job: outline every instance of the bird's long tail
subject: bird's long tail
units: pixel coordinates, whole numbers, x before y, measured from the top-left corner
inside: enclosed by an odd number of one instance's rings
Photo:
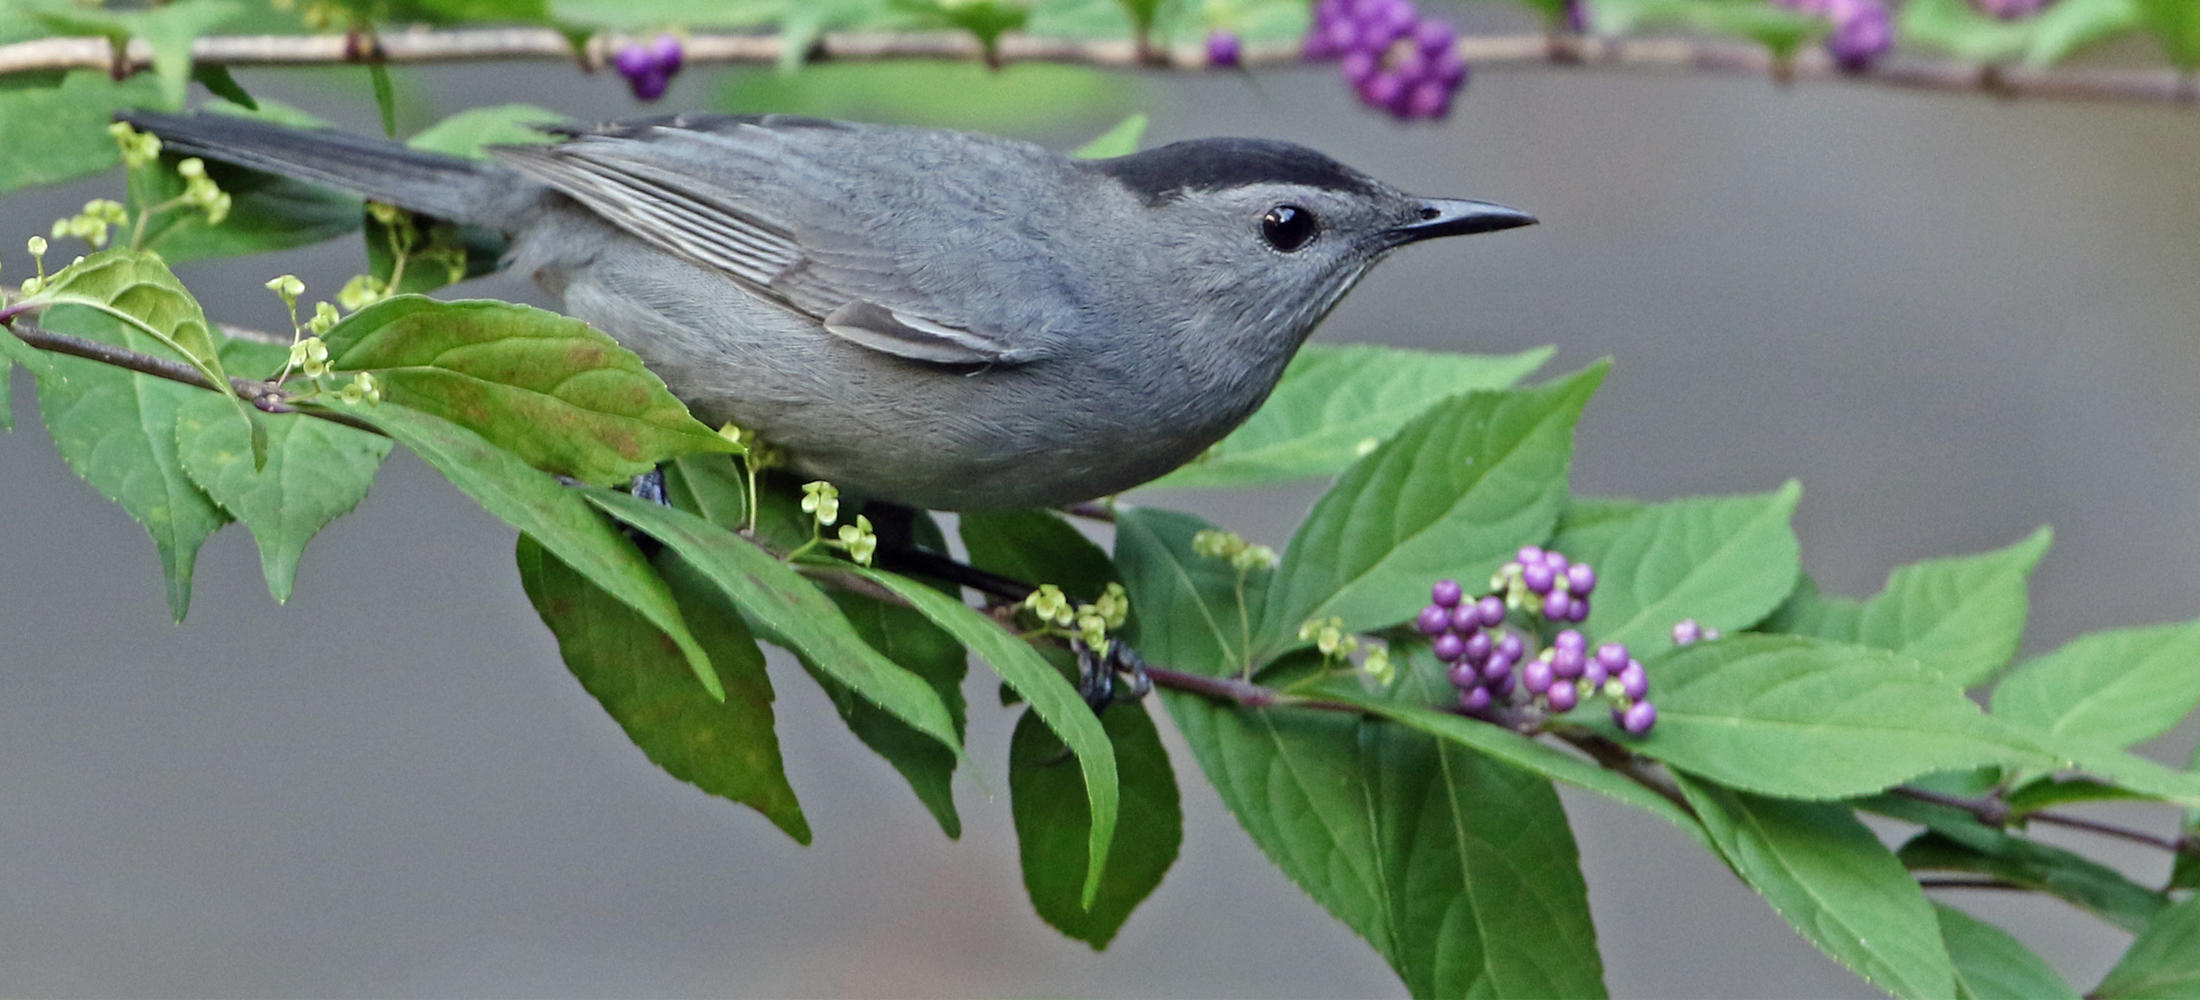
[[[506,230],[540,188],[501,165],[411,149],[400,144],[331,130],[295,128],[238,116],[202,113],[179,114],[135,110],[119,113],[116,118],[160,137],[166,150],[261,170],[359,193],[367,198],[461,223]]]

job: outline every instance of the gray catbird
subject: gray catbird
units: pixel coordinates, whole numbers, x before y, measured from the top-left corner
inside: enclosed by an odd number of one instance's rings
[[[238,117],[129,112],[122,119],[160,136],[168,149],[355,191],[372,200],[509,235],[507,262],[562,298],[566,310],[632,348],[703,421],[738,423],[784,450],[798,470],[862,495],[944,510],[1060,504],[1122,491],[1176,468],[1234,429],[1264,400],[1313,326],[1372,265],[1399,246],[1422,239],[1527,226],[1533,217],[1483,202],[1412,197],[1314,151],[1278,140],[1214,139],[1181,142],[1114,159],[1078,161],[1023,142],[965,133],[775,116],[676,115],[549,131],[564,142],[493,148],[493,162],[459,159],[332,131],[301,130]]]

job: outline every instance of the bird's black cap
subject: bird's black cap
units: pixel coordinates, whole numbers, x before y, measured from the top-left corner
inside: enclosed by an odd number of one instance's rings
[[[1242,138],[1214,138],[1178,142],[1117,158],[1095,161],[1094,166],[1152,204],[1162,203],[1192,191],[1210,191],[1263,183],[1291,184],[1356,193],[1374,193],[1378,188],[1366,175],[1311,149],[1284,141]]]

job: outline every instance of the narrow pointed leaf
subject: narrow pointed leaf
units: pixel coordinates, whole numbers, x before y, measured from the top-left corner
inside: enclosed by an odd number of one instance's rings
[[[801,662],[827,694],[853,734],[900,773],[949,839],[959,838],[962,828],[953,796],[953,776],[960,759],[954,751],[868,700],[860,697],[806,655]],[[960,687],[967,671],[967,653],[961,644],[915,609],[836,589],[828,593],[858,635],[892,662],[922,679],[939,697],[951,717],[958,739],[964,734],[965,705]]]
[[[2055,652],[2020,665],[1994,689],[1991,702],[1994,715],[2062,738],[2121,749],[2157,736],[2173,728],[2200,700],[2200,620],[2179,624],[2096,632],[2076,639]]]
[[[531,467],[513,453],[498,448],[470,430],[436,416],[392,404],[343,406],[343,411],[368,422],[408,448],[492,514],[536,540],[562,562],[639,613],[676,643],[693,673],[715,700],[726,695],[705,651],[691,633],[668,587],[634,545],[597,514],[580,494]]]
[[[1872,811],[1927,825],[1927,831],[1908,840],[1896,855],[1912,871],[1960,872],[1991,877],[2059,898],[2116,926],[2135,931],[2145,926],[2168,902],[2164,896],[2130,881],[2116,870],[2065,849],[2041,843],[1981,824],[1965,813],[1890,796],[1878,796],[1858,803]]]
[[[161,557],[169,609],[179,622],[189,608],[193,570],[199,547],[230,518],[190,479],[176,453],[178,410],[201,397],[221,398],[207,391],[78,358],[56,355],[51,360],[51,375],[38,381],[39,410],[60,454],[81,478],[122,507],[149,532]],[[135,351],[161,353],[155,339],[107,314],[73,306],[56,308],[42,317],[42,324],[56,332],[90,338]]]
[[[531,603],[556,637],[564,661],[581,684],[655,766],[707,793],[752,807],[801,844],[810,843],[811,831],[785,775],[774,724],[773,695],[762,654],[740,617],[695,570],[669,557],[662,559],[669,588],[727,695],[723,700],[713,698],[695,682],[683,650],[649,620],[551,555],[532,536],[520,535],[517,552],[521,581]]]
[[[2050,529],[2042,528],[2011,546],[1978,555],[1924,561],[1895,569],[1880,593],[1863,602],[1805,592],[1797,593],[1760,627],[1766,631],[1812,636],[1891,650],[1918,660],[1926,668],[1965,688],[1981,683],[2006,666],[2021,644],[2027,611],[2026,581],[2053,538]]]
[[[77,305],[111,316],[141,338],[145,346],[132,348],[159,356],[173,356],[191,364],[214,386],[230,384],[219,358],[219,342],[202,309],[157,255],[125,249],[99,251],[51,276],[38,293],[21,301],[33,307]],[[240,416],[244,404],[237,400]]]
[[[1690,617],[1707,627],[1732,632],[1750,626],[1774,609],[1791,590],[1799,573],[1799,545],[1790,523],[1802,489],[1793,480],[1774,492],[1753,495],[1683,499],[1644,506],[1628,515],[1608,517],[1575,528],[1563,520],[1552,546],[1576,561],[1592,564],[1599,578],[1590,599],[1591,613],[1582,629],[1598,641],[1624,643],[1640,656],[1668,647],[1673,624]]]
[[[893,663],[859,637],[836,606],[796,570],[740,536],[686,512],[602,488],[590,488],[581,492],[590,502],[666,544],[715,582],[753,627],[767,639],[797,651],[835,679],[959,755],[961,746],[953,717],[927,682]]]
[[[227,401],[211,393],[201,393],[181,407],[175,423],[179,456],[187,473],[225,512],[247,524],[259,547],[264,577],[276,602],[288,602],[299,560],[307,543],[327,524],[350,511],[363,499],[392,444],[391,440],[328,421],[301,415],[254,414],[251,419],[263,425],[267,442],[267,464],[255,470],[249,428],[237,423]]]
[[[1077,758],[1082,772],[1090,818],[1088,862],[1081,889],[1082,906],[1091,907],[1097,895],[1116,825],[1119,803],[1117,768],[1109,737],[1075,688],[1031,646],[952,595],[942,593],[902,576],[863,568],[859,575],[890,590],[948,632],[987,664],[1028,702],[1034,711]]]
[[[2166,908],[2150,922],[2090,996],[2102,1000],[2180,1000],[2200,995],[2200,896]]]
[[[1999,926],[1975,918],[1956,907],[1935,903],[1934,910],[1957,977],[1958,1000],[2079,1000],[2069,984],[2044,960]]]
[[[1300,350],[1265,403],[1243,425],[1196,460],[1150,484],[1162,488],[1254,485],[1338,473],[1413,419],[1444,400],[1473,391],[1509,388],[1544,364],[1554,351],[1545,347],[1511,355],[1475,355],[1362,345],[1309,344]]]
[[[1062,742],[1035,712],[1026,712],[1016,728],[1010,747],[1009,788],[1025,887],[1040,918],[1069,936],[1103,950],[1138,904],[1151,894],[1176,858],[1182,837],[1181,807],[1173,770],[1152,720],[1141,703],[1110,704],[1098,717],[1113,747],[1120,785],[1120,820],[1110,845],[1097,895],[1086,903],[1083,886],[1091,865],[1091,811],[1083,770],[1073,764]]]
[[[1786,636],[1741,635],[1686,647],[1659,661],[1650,677],[1650,696],[1659,709],[1656,729],[1631,744],[1637,751],[1716,782],[1765,795],[1806,799],[1839,798],[1867,794],[1922,774],[1999,763],[2052,767],[2052,757],[1984,715],[1958,688],[1891,653]],[[1617,734],[1604,719],[1595,724]]]
[[[158,86],[149,75],[115,82],[105,70],[83,69],[68,72],[56,86],[0,88],[0,134],[8,138],[0,144],[0,192],[87,175],[107,169],[120,159],[117,144],[104,129],[115,111],[153,104],[159,99]]]
[[[1954,994],[1954,973],[1930,903],[1902,864],[1844,805],[1764,798],[1681,775],[1676,780],[1728,863],[1800,934],[1837,961],[1880,988],[1904,998],[1939,998]]]
[[[1315,505],[1286,550],[1261,612],[1255,658],[1270,658],[1293,645],[1303,621],[1337,615],[1348,632],[1383,627],[1408,619],[1424,603],[1429,582],[1443,576],[1475,581],[1489,576],[1520,543],[1547,536],[1565,498],[1574,424],[1609,366],[1601,362],[1582,373],[1546,386],[1505,392],[1478,392],[1445,400],[1409,422],[1381,446],[1353,465]]]
[[[1103,159],[1124,156],[1136,152],[1149,123],[1149,117],[1144,113],[1134,113],[1127,116],[1117,124],[1079,148],[1072,154],[1078,158]]]
[[[695,420],[630,351],[579,321],[535,308],[493,301],[442,302],[415,296],[400,296],[378,302],[344,319],[328,336],[332,366],[340,372],[370,371],[382,382],[386,399],[459,423],[540,468],[594,484],[621,483],[680,453],[731,451],[732,444]]]

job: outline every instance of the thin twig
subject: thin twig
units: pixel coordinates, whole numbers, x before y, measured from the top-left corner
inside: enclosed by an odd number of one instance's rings
[[[1976,889],[2018,891],[2033,891],[2033,887],[2003,880],[1987,878],[1922,877],[1917,880],[1920,887],[1926,889]]]
[[[47,351],[81,358],[207,390],[216,390],[216,386],[195,368],[184,362],[143,354],[98,341],[50,331],[18,318],[8,326],[10,331],[27,344]],[[279,384],[230,376],[228,390],[263,412],[274,414],[301,414],[382,436],[383,432],[367,422],[348,414],[320,409],[304,409],[292,405],[290,396]]]
[[[1736,40],[1662,37],[1626,38],[1525,34],[1462,37],[1457,42],[1458,55],[1477,68],[1644,69],[1752,76],[1784,83],[1796,80],[1837,80],[1913,89],[2059,99],[2192,104],[2200,100],[2194,77],[2171,70],[2055,70],[1938,60],[1890,59],[1863,71],[1842,70],[1824,51],[1810,50],[1778,62],[1763,46]],[[376,62],[402,64],[502,60],[576,61],[589,68],[600,66],[623,37],[600,34],[577,49],[560,33],[546,28],[413,29],[380,34],[370,51],[349,34],[208,36],[195,40],[191,52],[197,65],[286,66]],[[1129,39],[1089,40],[1010,35],[999,40],[998,62],[1047,62],[1127,69],[1201,70],[1210,68],[1201,45],[1159,49],[1144,59]],[[814,41],[805,56],[814,61],[869,61],[911,59],[978,61],[987,55],[973,36],[948,33],[832,33]],[[152,49],[139,39],[129,42],[119,60],[104,38],[43,38],[0,47],[0,75],[86,67],[130,74],[150,67]],[[776,64],[785,44],[777,35],[708,33],[685,38],[682,57],[689,63]],[[1303,63],[1297,43],[1249,45],[1239,59],[1243,67],[1276,67]]]
[[[2007,825],[2012,819],[2065,827],[2152,846],[2171,852],[2200,856],[2200,839],[2190,835],[2165,837],[2117,825],[2062,813],[2044,810],[2019,815],[2000,797],[1967,798],[1910,786],[1897,786],[1888,790],[1897,796],[1966,812],[1982,823],[1998,828]]]

